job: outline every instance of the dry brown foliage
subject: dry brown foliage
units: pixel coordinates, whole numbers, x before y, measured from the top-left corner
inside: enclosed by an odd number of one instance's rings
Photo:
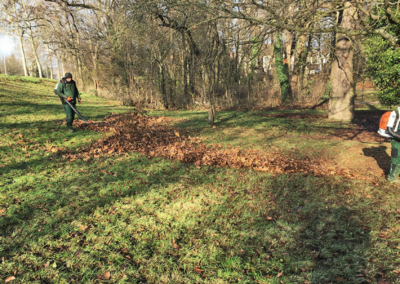
[[[219,144],[207,144],[197,137],[186,137],[169,125],[170,119],[164,117],[150,116],[133,112],[122,114],[114,114],[107,116],[103,122],[88,121],[88,123],[78,122],[77,124],[80,129],[87,129],[104,132],[111,132],[111,135],[100,139],[78,153],[64,152],[63,157],[71,160],[82,159],[87,160],[105,155],[118,155],[133,151],[145,154],[148,158],[155,157],[161,157],[178,160],[185,163],[194,163],[197,167],[210,166],[252,169],[257,171],[273,173],[301,173],[305,175],[326,176],[338,175],[353,178],[357,176],[346,169],[332,166],[323,161],[317,161],[304,157],[300,160],[292,158],[288,155],[280,152],[266,153],[254,150],[242,150],[232,147],[224,147]]]

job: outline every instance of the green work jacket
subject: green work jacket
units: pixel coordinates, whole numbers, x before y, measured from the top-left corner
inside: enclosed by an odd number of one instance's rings
[[[76,102],[76,98],[79,98],[80,100],[80,95],[78,90],[76,86],[76,82],[73,80],[72,80],[69,82],[67,82],[65,78],[62,78],[56,87],[56,94],[60,96],[61,97],[66,99],[68,96],[72,98],[72,100],[71,102],[75,104]]]

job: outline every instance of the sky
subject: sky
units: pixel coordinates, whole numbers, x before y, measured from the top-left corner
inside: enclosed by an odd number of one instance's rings
[[[9,55],[13,53],[16,47],[16,45],[14,39],[11,37],[6,35],[0,34],[0,54],[3,55]]]

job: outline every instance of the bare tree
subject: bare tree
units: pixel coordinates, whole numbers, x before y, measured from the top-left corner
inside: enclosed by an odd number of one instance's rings
[[[9,1],[1,4],[2,10],[0,13],[1,18],[0,23],[0,30],[5,33],[18,39],[21,54],[22,64],[24,72],[24,76],[28,76],[28,72],[27,68],[26,57],[23,44],[24,41],[25,27],[23,23],[24,19],[21,15],[22,14],[17,1]]]

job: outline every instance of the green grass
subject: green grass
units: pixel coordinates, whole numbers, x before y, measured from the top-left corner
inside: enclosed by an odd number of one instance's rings
[[[284,113],[304,113],[312,115],[327,115],[327,111],[319,110],[305,110],[301,111],[296,110],[292,111],[221,111],[217,112],[217,118],[215,124],[215,129],[208,126],[207,121],[207,111],[152,111],[151,113],[159,116],[163,115],[176,118],[174,125],[178,128],[189,131],[188,134],[194,136],[202,136],[206,143],[219,143],[225,146],[232,146],[239,147],[243,149],[254,149],[267,152],[278,150],[282,152],[289,153],[294,157],[300,159],[306,156],[313,158],[322,158],[329,159],[331,155],[336,155],[335,151],[348,143],[335,139],[330,139],[337,131],[349,129],[356,127],[352,124],[328,120],[329,119],[298,119],[267,117],[261,115]]]
[[[357,93],[357,95],[355,99],[356,103],[361,102],[370,102],[368,103],[374,102],[378,102],[377,93],[380,91],[376,90],[364,90],[364,92],[360,90],[358,90]]]
[[[380,277],[397,284],[399,280],[394,270],[400,270],[399,248],[400,236],[399,187],[390,185],[375,186],[358,180],[349,181],[339,177],[321,178],[299,175],[275,175],[251,171],[209,167],[197,168],[192,165],[164,159],[148,159],[141,154],[131,153],[125,156],[103,157],[86,162],[79,160],[71,162],[59,156],[51,159],[51,148],[59,147],[75,151],[106,134],[84,131],[71,134],[55,122],[65,118],[59,101],[52,92],[53,82],[30,83],[19,80],[2,80],[0,87],[0,280],[15,275],[14,283],[289,283],[378,283]],[[310,128],[302,121],[256,116],[246,112],[219,112],[216,130],[206,127],[204,112],[177,112],[153,112],[180,118],[175,123],[178,127],[207,138],[208,142],[262,149],[270,143],[285,151],[290,148],[279,135],[290,130],[293,136],[313,133],[313,127],[339,127],[327,121],[313,121]],[[100,119],[111,112],[123,112],[129,109],[89,95],[83,95],[83,105],[78,106],[82,114],[92,119]],[[279,137],[264,141],[255,134],[272,132]],[[317,147],[331,147],[331,141],[319,141]],[[307,149],[299,144],[297,148],[300,154]]]
[[[37,84],[43,82],[41,81],[52,82],[57,82],[57,80],[54,80],[45,78],[41,79],[34,77],[24,77],[9,75],[0,74],[0,80],[3,81],[15,81],[19,82],[32,83]]]

